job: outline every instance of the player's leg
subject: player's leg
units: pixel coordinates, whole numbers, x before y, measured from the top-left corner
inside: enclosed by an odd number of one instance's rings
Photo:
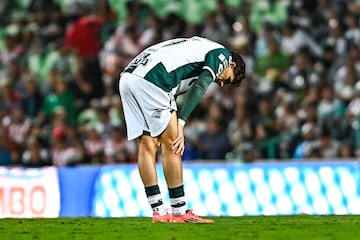
[[[135,75],[125,73],[122,75],[119,86],[127,129],[128,140],[137,138],[138,150],[138,167],[140,175],[144,185],[149,204],[152,207],[154,216],[153,221],[168,221],[169,217],[165,218],[162,216],[167,215],[165,209],[157,181],[157,176],[155,163],[156,159],[157,143],[157,139],[144,135],[144,130],[148,130],[145,118],[146,112],[143,108],[146,104],[146,95],[143,90],[143,80]]]
[[[166,129],[161,135],[159,139],[161,144],[162,160],[163,169],[169,192],[171,206],[172,210],[172,214],[181,215],[185,214],[187,209],[185,196],[184,192],[183,181],[183,173],[181,157],[179,154],[175,154],[173,150],[171,145],[173,141],[177,136],[177,116],[175,110],[171,115],[170,120]]]
[[[163,203],[163,199],[158,185],[158,181],[156,167],[156,154],[158,146],[157,139],[149,136],[143,135],[137,139],[138,147],[138,167],[139,171],[145,190],[149,203],[153,211],[153,222],[167,222],[169,219],[169,214],[167,214],[166,210]]]
[[[145,187],[147,187],[152,186],[157,184],[156,164],[157,138],[153,138],[149,136],[143,135],[137,139],[138,149],[138,166],[140,175],[143,183]]]
[[[161,135],[159,139],[161,144],[162,156],[162,161],[164,172],[165,178],[167,182],[169,193],[172,210],[172,214],[170,218],[170,222],[176,222],[183,223],[181,222],[202,223],[212,223],[214,220],[206,219],[202,218],[194,214],[191,210],[187,210],[186,200],[185,195],[183,181],[183,169],[182,162],[180,154],[176,154],[172,147],[172,143],[177,136],[178,132],[177,117],[175,110],[171,115],[171,117],[168,125],[164,132]]]
[[[172,148],[172,143],[177,136],[177,116],[175,110],[171,115],[170,120],[166,129],[161,135],[159,139],[161,144],[162,160],[163,167],[166,181],[169,188],[175,188],[180,186],[183,184],[183,180],[182,163],[180,154],[176,154]]]

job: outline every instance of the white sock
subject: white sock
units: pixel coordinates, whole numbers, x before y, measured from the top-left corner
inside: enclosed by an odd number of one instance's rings
[[[186,213],[187,208],[186,204],[186,200],[185,196],[181,196],[181,197],[174,198],[170,198],[170,200],[172,208],[172,214],[175,215],[182,215]]]
[[[155,212],[159,212],[160,215],[162,215],[166,214],[166,210],[164,205],[163,202],[161,194],[156,194],[154,195],[146,197],[148,198],[148,201],[154,213]]]

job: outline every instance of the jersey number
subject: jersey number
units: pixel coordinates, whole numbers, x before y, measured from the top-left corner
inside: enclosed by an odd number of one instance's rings
[[[150,54],[151,53],[147,53],[145,52],[141,54],[130,63],[129,68],[136,68],[139,64],[140,66],[140,64],[145,66],[147,63],[149,59],[147,58]]]
[[[149,52],[144,52],[139,55],[139,56],[132,60],[133,61],[129,64],[128,69],[132,69],[133,71],[137,66],[141,65],[140,64],[144,66],[148,63],[149,59],[147,58],[151,55],[150,54]],[[161,47],[173,46],[171,45],[173,45],[185,42],[188,41],[185,39],[175,39],[177,40],[169,41],[169,43]],[[150,47],[147,51],[154,52],[156,51],[156,49]]]

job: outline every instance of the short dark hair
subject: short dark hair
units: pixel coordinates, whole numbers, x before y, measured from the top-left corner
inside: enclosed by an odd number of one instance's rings
[[[232,61],[236,63],[236,65],[234,69],[235,77],[235,78],[231,83],[231,85],[236,87],[240,85],[242,81],[246,76],[245,69],[245,62],[239,53],[233,51],[231,52],[232,56]]]

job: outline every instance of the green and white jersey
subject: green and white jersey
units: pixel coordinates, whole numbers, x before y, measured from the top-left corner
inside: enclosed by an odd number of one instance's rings
[[[170,92],[177,88],[177,95],[181,92],[186,92],[204,69],[209,71],[214,81],[222,71],[227,68],[231,59],[231,52],[223,46],[206,38],[196,37],[190,38],[181,38],[165,41],[147,48],[131,61],[124,71],[141,77],[151,82],[165,91]]]

